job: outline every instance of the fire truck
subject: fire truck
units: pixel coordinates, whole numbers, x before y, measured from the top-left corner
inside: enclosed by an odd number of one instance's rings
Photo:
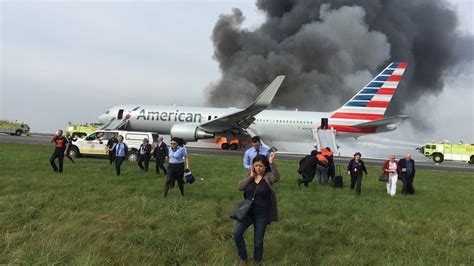
[[[425,157],[432,158],[434,162],[439,163],[446,161],[460,161],[467,162],[470,164],[474,164],[474,144],[460,144],[438,143],[427,143],[418,149]]]
[[[15,122],[3,120],[0,120],[0,133],[7,133],[7,134],[20,136],[23,134],[28,134],[30,130],[30,128],[27,124],[20,122]]]
[[[65,133],[71,137],[73,139],[83,138],[89,134],[97,130],[101,125],[99,124],[91,123],[79,124],[75,124],[69,123],[69,124],[65,129]]]

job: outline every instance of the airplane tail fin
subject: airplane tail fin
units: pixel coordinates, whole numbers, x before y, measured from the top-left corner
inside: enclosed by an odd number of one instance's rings
[[[346,103],[340,108],[332,113],[330,118],[331,124],[338,125],[349,125],[351,126],[372,121],[383,119],[389,105],[407,66],[407,62],[392,62],[381,72]]]

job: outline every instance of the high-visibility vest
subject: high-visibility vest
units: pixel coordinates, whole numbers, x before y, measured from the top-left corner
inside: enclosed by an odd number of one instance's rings
[[[319,154],[315,157],[317,157],[317,159],[327,165],[328,165],[328,161],[325,156],[324,156],[320,154]]]

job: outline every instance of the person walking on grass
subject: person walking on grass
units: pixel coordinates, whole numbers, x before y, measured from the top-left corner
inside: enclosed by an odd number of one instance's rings
[[[109,151],[114,153],[115,155],[115,163],[116,175],[120,177],[121,171],[121,167],[122,163],[126,160],[126,157],[128,153],[128,147],[123,141],[123,136],[119,134],[118,139],[118,143],[114,144],[113,148]]]
[[[389,179],[387,183],[387,195],[388,193],[392,197],[396,195],[396,187],[398,179],[398,177],[400,173],[400,168],[398,164],[395,160],[395,155],[391,155],[388,160],[384,163],[383,168],[384,173],[388,175]]]
[[[52,136],[51,140],[50,142],[55,144],[55,148],[50,158],[50,163],[52,167],[54,172],[62,173],[63,171],[63,161],[69,147],[69,143],[68,139],[64,136],[63,137],[63,132],[62,130],[58,130],[56,134]],[[58,159],[59,169],[57,165],[56,167],[55,161],[56,157]]]
[[[149,163],[151,156],[151,152],[152,146],[147,138],[144,138],[142,143],[139,148],[139,153],[137,163],[139,167],[142,171],[147,172],[149,167]]]
[[[250,170],[253,159],[258,155],[262,154],[268,158],[268,157],[270,153],[270,149],[266,148],[267,147],[262,146],[261,141],[259,136],[255,136],[251,138],[252,146],[252,147],[246,150],[244,156],[243,161],[243,165],[245,169],[249,169]]]
[[[164,139],[161,135],[158,139],[158,143],[153,152],[156,160],[156,173],[158,174],[160,173],[160,169],[162,169],[165,175],[167,175],[167,172],[165,167],[164,166],[165,159],[168,157],[168,148],[166,144],[163,140]]]
[[[115,153],[113,152],[111,152],[111,150],[116,143],[118,143],[117,137],[114,133],[111,138],[108,140],[106,145],[105,148],[108,153],[109,161],[110,165],[113,165],[115,160]]]
[[[415,161],[411,158],[411,154],[406,154],[405,158],[400,159],[398,163],[401,170],[400,171],[400,175],[403,182],[403,184],[402,193],[405,195],[410,194],[414,194],[415,190],[413,186],[413,182],[416,170],[415,169]]]
[[[179,191],[180,189],[181,196],[184,196],[184,179],[185,162],[187,159],[187,151],[184,145],[184,140],[175,137],[170,140],[170,146],[168,150],[168,157],[169,159],[167,173],[167,177],[165,182],[164,193],[164,197],[167,197],[169,189],[173,185],[175,181],[178,183]]]
[[[244,234],[248,227],[253,224],[254,230],[254,263],[260,263],[263,258],[263,244],[266,227],[270,223],[278,220],[278,215],[276,198],[272,185],[281,179],[275,163],[275,153],[271,152],[268,160],[266,156],[260,154],[253,159],[250,173],[238,183],[238,190],[243,192],[245,199],[254,200],[248,214],[242,221],[237,221],[233,233],[236,246],[241,265],[247,265],[248,257],[244,238]]]
[[[356,152],[353,159],[349,162],[347,169],[348,175],[352,176],[351,177],[351,183],[350,188],[353,189],[356,187],[356,192],[359,196],[361,193],[361,183],[363,174],[364,172],[367,176],[367,171],[364,163],[362,159],[361,158],[361,153],[357,152]]]

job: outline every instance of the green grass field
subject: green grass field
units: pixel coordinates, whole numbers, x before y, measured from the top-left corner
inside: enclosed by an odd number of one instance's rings
[[[232,234],[234,222],[227,217],[234,205],[242,199],[242,194],[236,191],[236,184],[244,174],[240,158],[191,155],[191,168],[198,181],[185,187],[185,198],[180,197],[177,188],[173,189],[167,199],[163,198],[164,176],[158,176],[152,171],[143,174],[134,163],[124,163],[122,177],[116,177],[114,170],[105,159],[79,158],[75,165],[65,160],[65,172],[61,174],[53,173],[48,162],[53,146],[0,143],[0,264],[59,264],[92,265],[115,264],[192,265],[234,265],[238,260]],[[474,177],[472,173],[461,173],[418,171],[415,180],[416,195],[390,197],[386,194],[385,184],[376,180],[380,169],[369,167],[369,177],[364,177],[361,196],[356,196],[348,187],[348,177],[344,179],[345,188],[339,191],[329,187],[318,187],[312,182],[309,188],[296,187],[297,162],[277,161],[282,178],[275,186],[280,214],[280,221],[269,226],[265,238],[264,265],[317,265],[321,264],[386,265],[474,265],[474,201],[473,197]],[[253,229],[246,233],[247,247],[252,258]],[[402,189],[399,181],[398,193]]]

